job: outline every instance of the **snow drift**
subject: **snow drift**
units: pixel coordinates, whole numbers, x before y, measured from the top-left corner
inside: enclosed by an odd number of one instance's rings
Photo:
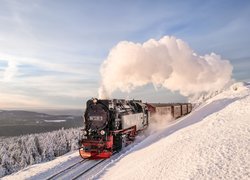
[[[179,91],[182,95],[187,96],[207,92],[216,91],[222,88],[230,81],[232,73],[232,67],[230,63],[214,53],[202,56],[198,55],[183,41],[174,37],[165,36],[158,41],[153,39],[149,40],[143,44],[124,41],[117,44],[110,52],[107,58],[102,65],[101,68],[102,83],[99,89],[99,98],[108,98],[116,89],[125,92],[129,92],[137,87],[152,83],[155,87],[162,86],[173,91]]]

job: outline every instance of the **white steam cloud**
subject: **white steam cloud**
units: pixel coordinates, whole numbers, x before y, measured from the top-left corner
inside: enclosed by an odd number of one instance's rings
[[[173,91],[178,91],[185,96],[196,95],[201,93],[214,91],[222,89],[231,79],[232,71],[232,67],[228,60],[224,60],[218,55],[214,53],[202,56],[195,54],[193,50],[183,41],[174,37],[165,36],[158,41],[153,39],[149,40],[143,44],[124,41],[117,44],[110,52],[107,58],[102,65],[101,68],[102,83],[99,89],[99,98],[109,98],[114,90],[119,90],[123,92],[129,92],[135,88],[141,86],[151,83],[156,87],[158,86],[162,86]]]

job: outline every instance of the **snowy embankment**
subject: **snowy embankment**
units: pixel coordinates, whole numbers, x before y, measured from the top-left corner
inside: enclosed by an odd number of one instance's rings
[[[207,101],[207,103],[197,109],[188,116],[182,119],[181,121],[162,131],[145,139],[141,144],[134,148],[132,153],[130,153],[105,171],[101,179],[250,179],[250,92],[249,88],[240,84],[235,84],[229,90],[222,93]]]
[[[196,109],[189,115],[182,118],[173,124],[164,126],[163,124],[151,126],[148,131],[148,135],[142,135],[138,137],[136,142],[117,155],[111,157],[110,163],[103,165],[100,170],[96,170],[92,176],[95,179],[191,179],[250,179],[250,110],[250,86],[239,83],[234,85],[229,89],[208,100]],[[80,160],[78,152],[72,153],[59,157],[52,161],[31,166],[17,173],[3,178],[10,179],[16,178],[21,179],[29,178],[34,179],[41,179],[48,177],[54,173],[59,171],[73,162],[76,162]]]
[[[5,138],[2,138],[0,142],[0,177],[7,175],[20,170],[30,165],[48,161],[50,161],[71,151],[78,149],[78,143],[80,136],[81,132],[79,128],[71,129],[61,130],[45,133],[37,134],[33,134],[21,136]]]

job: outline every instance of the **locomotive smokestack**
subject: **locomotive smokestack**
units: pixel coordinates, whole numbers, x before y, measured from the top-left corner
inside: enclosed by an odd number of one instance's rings
[[[99,97],[108,97],[116,90],[120,90],[124,92],[129,92],[135,88],[141,86],[151,83],[155,86],[161,86],[174,91],[178,91],[185,96],[195,95],[206,92],[216,91],[222,89],[226,84],[230,82],[232,73],[232,67],[228,60],[223,60],[220,56],[213,53],[202,56],[195,54],[193,50],[183,41],[174,37],[165,36],[158,41],[153,39],[149,40],[143,44],[124,41],[117,44],[110,52],[107,58],[104,62],[101,67],[102,84],[99,90]]]

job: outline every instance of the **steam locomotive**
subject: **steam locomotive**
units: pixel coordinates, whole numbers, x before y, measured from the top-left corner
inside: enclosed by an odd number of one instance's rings
[[[102,159],[109,158],[114,152],[118,152],[125,146],[126,146],[132,142],[137,134],[145,129],[149,126],[150,118],[153,113],[171,113],[174,118],[177,118],[190,112],[191,111],[189,103],[175,104],[154,104],[142,103],[142,101],[138,100],[110,99],[111,100],[104,99],[100,100],[95,98],[87,101],[86,108],[84,116],[84,123],[85,127],[83,130],[84,139],[83,137],[79,142],[80,147],[79,149],[79,153],[82,158],[93,159]]]

